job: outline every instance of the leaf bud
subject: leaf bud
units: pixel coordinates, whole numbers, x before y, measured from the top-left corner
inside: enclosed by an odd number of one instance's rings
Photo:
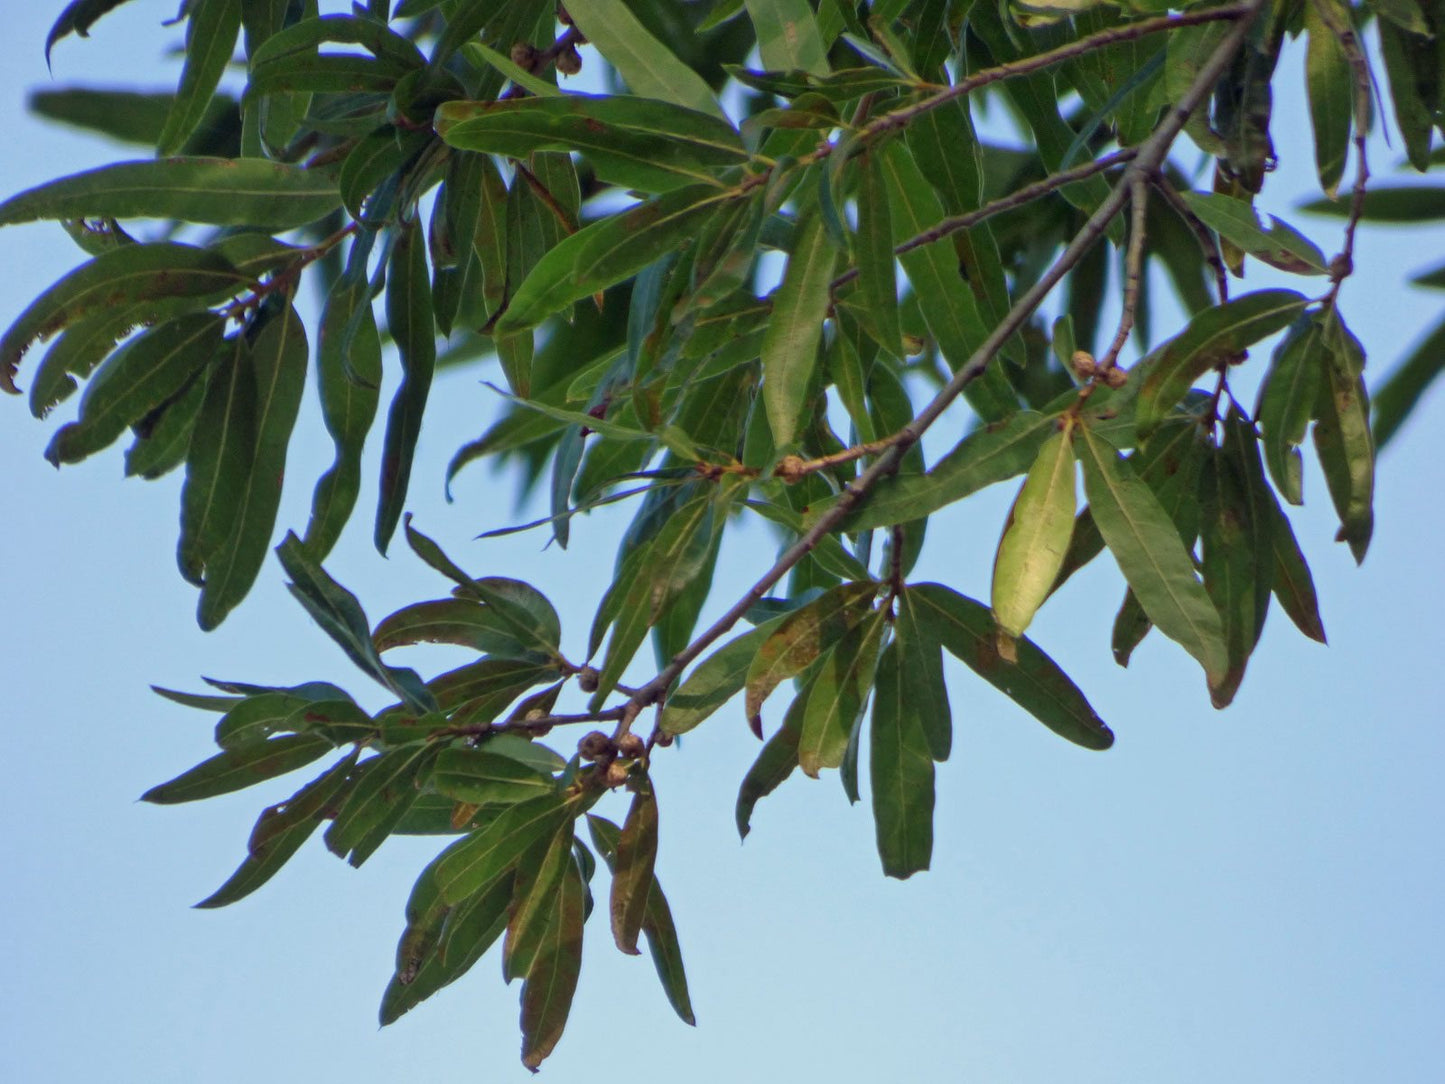
[[[1128,373],[1123,369],[1116,367],[1112,367],[1102,373],[1102,378],[1104,382],[1109,388],[1117,390],[1125,385],[1128,380]]]
[[[1086,351],[1078,350],[1073,353],[1071,359],[1072,367],[1078,376],[1086,379],[1096,374],[1099,367],[1094,357]]]
[[[589,665],[581,668],[577,673],[578,688],[583,692],[589,693],[594,692],[599,688],[600,676],[596,668]]]
[[[594,730],[585,735],[578,743],[579,754],[585,759],[593,761],[605,758],[613,754],[614,750],[613,744],[609,736],[602,732]]]
[[[620,787],[627,782],[629,775],[629,769],[619,762],[614,761],[608,765],[604,776],[606,785],[611,788]]]
[[[582,70],[582,58],[575,45],[569,44],[556,56],[555,67],[558,73],[565,76],[577,75]]]
[[[509,55],[513,63],[527,71],[532,71],[538,58],[539,52],[531,43],[524,41],[518,41],[511,47]]]
[[[625,758],[634,759],[643,755],[645,751],[645,743],[641,737],[636,734],[630,732],[623,735],[618,739],[617,746],[618,755]]]

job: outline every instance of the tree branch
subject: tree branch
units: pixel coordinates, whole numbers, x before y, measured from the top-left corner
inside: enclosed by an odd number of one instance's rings
[[[725,634],[832,530],[839,526],[879,480],[895,471],[904,454],[982,372],[1000,348],[1022,327],[1057,284],[1104,234],[1108,224],[1122,209],[1139,177],[1145,179],[1159,169],[1183,126],[1210,92],[1244,41],[1265,0],[1251,0],[1247,5],[1196,14],[1236,20],[1209,59],[1202,65],[1188,91],[1143,144],[1121,178],[1054,263],[1015,304],[972,356],[909,424],[895,434],[889,447],[856,479],[847,484],[838,498],[814,523],[733,606],[687,646],[628,702],[635,711],[660,701],[685,667]],[[1151,20],[1151,32],[1185,24],[1179,19]],[[933,105],[920,104],[907,111],[910,117]],[[967,92],[950,87],[951,97]],[[1196,16],[1195,22],[1210,21]]]

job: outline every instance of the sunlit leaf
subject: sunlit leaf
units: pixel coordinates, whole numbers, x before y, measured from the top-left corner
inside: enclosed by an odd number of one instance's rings
[[[878,850],[885,874],[902,879],[929,867],[933,843],[934,768],[922,716],[907,679],[901,646],[895,642],[886,649],[878,665],[871,726],[870,779]]]
[[[795,441],[813,382],[823,324],[830,302],[829,286],[836,254],[820,219],[813,218],[802,228],[788,262],[782,282],[774,297],[773,313],[762,348],[763,376],[762,392],[775,445],[780,449],[790,448]]]

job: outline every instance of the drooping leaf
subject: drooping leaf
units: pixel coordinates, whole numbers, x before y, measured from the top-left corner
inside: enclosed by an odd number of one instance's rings
[[[774,307],[762,348],[763,378],[762,393],[775,446],[780,450],[790,448],[797,438],[816,367],[823,323],[830,303],[829,287],[836,254],[819,217],[809,219],[801,228],[782,281],[774,297]]]
[[[987,607],[940,584],[930,583],[906,587],[920,627],[934,640],[1061,737],[1090,750],[1110,748],[1115,738],[1078,688],[1051,658],[1026,637],[1017,639],[1015,662],[1002,658],[997,649],[999,629]]]
[[[78,462],[118,439],[128,425],[135,424],[182,391],[221,348],[224,319],[205,313],[159,325],[130,341],[103,366],[82,397],[80,419],[58,430],[45,454],[54,465]]]
[[[295,734],[283,736],[222,752],[172,780],[152,788],[142,795],[142,800],[159,804],[171,804],[197,800],[235,791],[293,771],[317,759],[334,747],[329,740],[310,734]]]
[[[540,797],[555,790],[555,783],[551,774],[534,766],[491,750],[485,746],[478,748],[448,748],[440,751],[432,770],[428,785],[435,791],[457,801],[477,806],[505,805]]]
[[[610,903],[611,924],[615,942],[623,953],[638,955],[637,941],[644,923],[647,905],[654,882],[653,874],[658,844],[658,813],[655,795],[649,782],[635,793],[616,847]]]
[[[798,747],[809,688],[805,687],[791,704],[778,731],[768,739],[741,783],[735,809],[735,821],[741,839],[745,839],[751,829],[751,815],[758,801],[772,792],[787,779],[798,765]]]
[[[894,234],[883,167],[876,152],[866,151],[859,157],[858,225],[855,244],[860,288],[882,346],[896,357],[903,357],[902,334],[899,320],[894,250]]]
[[[206,630],[215,628],[249,591],[270,548],[278,511],[289,442],[305,386],[308,349],[304,326],[295,308],[288,303],[262,325],[248,351],[249,365],[255,383],[254,416],[254,442],[244,480],[235,492],[237,502],[228,537],[207,561],[198,610],[199,625]]]
[[[1430,331],[1389,375],[1373,396],[1373,434],[1377,449],[1382,449],[1397,433],[1433,382],[1445,369],[1445,322]]]
[[[1195,382],[1213,367],[1236,363],[1249,346],[1289,325],[1302,313],[1309,300],[1295,291],[1274,289],[1252,292],[1198,314],[1180,334],[1154,352],[1143,364],[1143,375],[1139,390],[1136,423],[1141,433],[1148,433],[1176,405]]]
[[[1304,635],[1321,643],[1327,642],[1311,573],[1288,519],[1276,501],[1272,502],[1273,572],[1271,583],[1273,594],[1289,617]]]
[[[736,130],[717,115],[646,97],[569,95],[558,97],[530,97],[491,102],[448,102],[438,109],[435,120],[437,132],[452,147],[524,159],[535,151],[581,152],[605,182],[658,194],[686,186],[705,185],[720,190],[719,170],[744,164],[748,158]]]
[[[562,879],[560,892],[526,978],[522,993],[521,1027],[523,1036],[522,1062],[534,1071],[554,1048],[561,1037],[571,1007],[581,963],[583,932],[583,903],[585,887],[575,866],[568,863]]]
[[[885,874],[902,879],[929,868],[933,840],[934,778],[933,760],[919,705],[908,682],[901,647],[896,641],[885,650],[878,664],[871,730],[870,759],[871,790],[878,850]]]
[[[81,37],[88,37],[89,28],[102,16],[127,0],[72,0],[61,13],[48,32],[44,51],[46,62],[50,65],[50,55],[54,45],[66,36],[73,33]]]
[[[0,226],[36,221],[94,218],[133,218],[168,219],[222,226],[245,226],[276,232],[313,223],[341,206],[335,181],[323,172],[263,159],[172,158],[118,163],[67,176],[17,194],[0,205]]]
[[[1261,387],[1256,417],[1264,435],[1264,455],[1271,476],[1283,497],[1292,504],[1303,504],[1302,479],[1302,462],[1298,448],[1305,438],[1308,425],[1315,412],[1326,363],[1322,326],[1316,318],[1298,319],[1276,349]]]
[[[1344,325],[1334,308],[1324,319],[1322,339],[1327,355],[1326,378],[1320,387],[1314,441],[1330,494],[1342,524],[1336,540],[1348,543],[1357,563],[1363,560],[1371,538],[1374,522],[1373,508],[1375,448],[1369,426],[1369,399],[1363,380],[1364,352],[1360,343]]]
[[[62,278],[29,305],[0,339],[0,389],[19,394],[14,381],[22,355],[33,342],[54,334],[95,313],[117,309],[135,303],[130,313],[133,324],[146,321],[148,313],[165,314],[165,302],[170,299],[190,299],[200,308],[238,293],[247,283],[227,259],[214,251],[166,242],[122,246],[101,254]]]
[[[872,686],[886,623],[882,611],[873,611],[847,631],[828,651],[812,679],[798,744],[798,762],[805,774],[817,779],[820,769],[840,766],[850,742],[850,736],[863,712]]]
[[[1071,536],[1077,507],[1075,458],[1069,433],[1061,430],[1045,442],[1011,509],[998,548],[993,571],[992,610],[1001,629],[1010,639],[1021,635],[1048,594],[1059,573]],[[999,645],[1005,655],[1011,646],[1007,639]]]
[[[1227,668],[1220,617],[1195,572],[1192,559],[1179,538],[1178,532],[1148,485],[1137,477],[1113,447],[1092,432],[1087,424],[1075,428],[1075,447],[1084,468],[1085,489],[1095,523],[1142,607],[1160,631],[1176,641],[1200,663],[1212,684],[1221,680]]]
[[[184,464],[193,437],[195,424],[207,388],[203,373],[197,373],[183,390],[145,418],[136,428],[136,439],[125,454],[125,472],[127,477],[137,476],[147,479],[155,479]]]
[[[1306,81],[1314,140],[1317,174],[1326,198],[1335,198],[1348,151],[1352,125],[1354,81],[1348,58],[1336,32],[1351,27],[1351,15],[1347,6],[1338,0],[1314,0],[1304,5],[1304,23],[1307,34]]]
[[[563,880],[569,869],[575,870],[573,855],[574,824],[569,820],[563,822],[554,835],[539,842],[519,864],[512,908],[503,949],[503,978],[509,982],[520,976],[525,976],[535,961],[552,916],[558,904]]]
[[[952,741],[952,714],[944,679],[941,642],[928,635],[928,627],[918,612],[916,595],[904,590],[896,599],[897,617],[894,628],[894,641],[898,654],[896,667],[913,712],[921,726],[933,759],[942,762],[950,756]]]
[[[188,6],[185,60],[177,93],[158,142],[158,154],[162,157],[176,154],[204,118],[234,50],[241,26],[241,0],[193,0]]]
[[[990,330],[979,310],[978,301],[960,274],[958,257],[950,239],[945,237],[907,251],[899,258],[914,290],[926,324],[948,366],[955,371],[963,367],[982,344]],[[893,142],[881,149],[880,158],[896,238],[916,237],[937,224],[943,213],[938,197],[903,142]],[[965,396],[986,423],[1000,420],[1017,411],[1017,402],[1001,372],[993,365],[966,387]]]
[[[642,928],[658,975],[670,1003],[679,1017],[691,1026],[697,1024],[693,1012],[677,934],[671,911],[660,884],[654,875],[644,914]],[[589,813],[587,818],[589,830],[595,845],[610,869],[615,869],[622,829],[604,817]]]

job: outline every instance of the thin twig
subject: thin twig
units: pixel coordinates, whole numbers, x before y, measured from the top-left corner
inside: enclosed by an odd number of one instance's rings
[[[1237,20],[1253,14],[1259,7],[1255,0],[1250,3],[1183,13],[1135,22],[1096,33],[1048,51],[979,71],[921,101],[884,114],[858,131],[858,142],[863,143],[886,131],[903,127],[923,113],[942,106],[983,86],[1043,69],[1111,44],[1129,41],[1154,34],[1215,21]]]
[[[732,607],[671,660],[654,678],[641,687],[628,705],[636,710],[660,701],[684,668],[724,635],[830,532],[840,525],[879,480],[895,470],[903,455],[961,394],[968,384],[979,377],[997,352],[1026,323],[1050,292],[1104,234],[1108,225],[1126,203],[1136,175],[1147,177],[1159,168],[1183,126],[1212,89],[1244,41],[1265,0],[1252,0],[1243,7],[1227,9],[1235,22],[1208,60],[1202,65],[1188,91],[1143,144],[1121,178],[1054,263],[1014,305],[980,347],[912,421],[892,436],[893,443],[856,479],[847,484],[838,498],[813,524]],[[1167,25],[1181,25],[1176,19]]]
[[[1195,214],[1163,172],[1159,171],[1150,178],[1154,188],[1183,220],[1198,240],[1204,258],[1214,274],[1218,303],[1223,304],[1229,300],[1228,272],[1221,257],[1213,234]]]
[[[1114,338],[1098,364],[1099,370],[1106,372],[1116,366],[1118,358],[1134,327],[1144,267],[1149,186],[1148,175],[1138,171],[1130,176],[1129,197],[1131,209],[1131,223],[1126,257],[1124,293],[1118,325]]]
[[[533,718],[521,718],[498,722],[478,723],[445,728],[434,732],[432,738],[451,737],[481,737],[498,733],[543,732],[557,726],[585,723],[614,721],[623,718],[628,708],[628,704],[623,704],[596,712],[544,715]]]
[[[1137,153],[1136,148],[1126,148],[1107,156],[1049,176],[990,202],[975,210],[943,219],[934,226],[898,244],[893,251],[898,256],[941,239],[961,230],[970,228],[998,214],[1017,208],[1067,185],[1106,171],[1133,159]],[[858,277],[859,270],[855,267],[834,279],[829,290],[835,291]]]

